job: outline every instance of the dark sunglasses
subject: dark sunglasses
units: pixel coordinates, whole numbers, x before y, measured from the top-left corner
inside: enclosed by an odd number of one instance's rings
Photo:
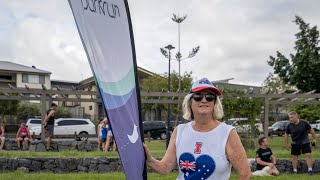
[[[211,94],[193,94],[192,96],[194,100],[198,102],[202,100],[203,97],[205,97],[208,102],[210,102],[214,100],[215,100],[216,96],[217,95]]]

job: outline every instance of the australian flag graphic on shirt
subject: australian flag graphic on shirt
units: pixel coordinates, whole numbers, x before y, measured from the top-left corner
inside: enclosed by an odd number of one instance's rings
[[[195,158],[193,154],[187,152],[180,155],[179,160],[179,166],[180,170],[184,173],[184,178],[187,180],[205,180],[207,179],[214,173],[216,166],[214,159],[210,156],[205,154],[201,155],[196,158]]]

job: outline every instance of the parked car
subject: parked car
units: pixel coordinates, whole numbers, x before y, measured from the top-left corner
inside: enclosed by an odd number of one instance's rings
[[[166,135],[167,127],[166,123],[163,121],[144,121],[143,124],[143,128],[144,134],[147,134],[149,131],[150,133],[151,138],[156,139],[157,139],[159,138],[163,140],[166,139]]]
[[[316,123],[314,124],[310,124],[312,128],[316,131],[320,131],[320,120],[316,120]]]
[[[80,140],[86,140],[88,139],[88,135],[96,135],[96,130],[95,126],[89,119],[69,118],[60,118],[55,120],[54,129],[54,135],[74,135],[75,133],[79,136]],[[30,133],[35,133],[35,135],[41,135],[41,126],[35,126],[37,127],[30,128]]]
[[[274,135],[282,136],[286,133],[285,132],[287,125],[291,122],[288,120],[284,120],[282,121],[278,121],[274,123],[271,127],[268,127],[269,136]]]
[[[42,119],[36,118],[31,118],[27,119],[26,125],[27,125],[29,129],[35,127],[39,126],[40,127],[41,127],[41,123]]]

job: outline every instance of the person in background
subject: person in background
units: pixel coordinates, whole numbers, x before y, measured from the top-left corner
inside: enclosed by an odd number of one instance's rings
[[[260,146],[260,147],[256,152],[256,164],[257,162],[256,170],[263,170],[267,169],[264,167],[270,167],[267,173],[275,176],[279,175],[279,172],[275,165],[276,165],[276,159],[272,152],[272,151],[268,146],[268,139],[265,137],[261,137],[263,138],[259,138],[258,142]]]
[[[183,104],[183,118],[190,121],[186,124],[180,124],[175,128],[171,137],[169,145],[162,160],[158,160],[152,157],[151,152],[145,144],[144,145],[147,157],[146,164],[153,170],[161,174],[166,174],[177,168],[178,164],[179,173],[176,179],[180,180],[187,179],[195,179],[226,180],[230,178],[231,170],[232,166],[238,174],[240,180],[250,180],[251,174],[246,153],[235,128],[219,121],[224,115],[222,105],[219,98],[221,93],[206,77],[193,83],[189,93],[184,97]]]
[[[314,131],[311,127],[309,123],[303,120],[299,119],[298,114],[295,112],[291,112],[288,114],[290,122],[286,128],[285,137],[285,147],[288,151],[290,148],[288,140],[288,135],[291,134],[291,141],[292,139],[291,145],[292,165],[294,174],[295,173],[297,173],[298,157],[301,153],[305,155],[308,168],[308,172],[311,176],[313,173],[312,168],[313,164],[311,156],[311,150],[310,143],[308,135],[310,133],[312,136],[313,140],[312,144],[316,145],[317,141],[316,139],[316,135]]]
[[[21,123],[20,127],[17,132],[16,135],[16,142],[19,150],[20,149],[21,151],[21,141],[23,145],[22,151],[23,150],[28,150],[29,146],[29,142],[33,141],[32,140],[32,137],[25,123]]]
[[[47,144],[46,149],[47,151],[51,149],[51,144],[54,133],[54,123],[55,119],[54,117],[56,110],[57,106],[54,102],[53,104],[52,102],[51,107],[47,112],[47,115],[44,120],[44,127],[47,133],[46,133],[48,138],[47,139]]]
[[[101,134],[102,136],[102,127],[104,123],[103,120],[105,119],[101,118],[100,117],[99,122],[97,129],[98,138],[97,142],[98,144],[98,148],[97,148],[99,152],[101,149],[102,139]],[[103,144],[102,147],[104,147]]]
[[[109,124],[107,117],[105,120],[106,120],[107,124],[108,131],[107,138],[105,146],[105,151],[109,151],[110,143],[111,145],[111,140],[113,139],[113,144],[112,150],[115,152],[116,150],[116,144],[114,139],[113,138],[113,135],[111,127]]]
[[[102,122],[101,131],[101,139],[103,151],[106,152],[107,150],[105,149],[107,136],[108,132],[107,121],[105,118]]]
[[[5,133],[2,121],[0,118],[0,151],[2,151],[5,143]]]

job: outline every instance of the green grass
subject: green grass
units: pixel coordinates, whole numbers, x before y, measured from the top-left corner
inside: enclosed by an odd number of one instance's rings
[[[78,151],[73,151],[51,152],[38,152],[18,151],[0,151],[0,158],[1,156],[10,157],[41,157],[106,157],[115,158],[119,157],[117,153],[106,153],[99,151],[84,152]],[[287,151],[284,147],[284,137],[271,137],[273,138],[269,138],[269,146],[272,150],[276,157],[277,158],[291,158],[290,151]],[[149,142],[146,138],[145,142],[151,151],[153,156],[159,158],[164,156],[166,150],[165,147],[165,141],[163,140],[152,140]],[[315,148],[317,149],[313,149],[312,157],[316,159],[320,159],[320,154],[319,147]],[[256,155],[255,152],[258,147],[258,146],[253,150],[248,150],[247,153],[248,158],[255,158]]]
[[[100,173],[102,174],[94,173],[89,173],[69,174],[65,174],[43,173],[27,173],[11,172],[9,173],[2,173],[1,172],[0,179],[9,180],[31,179],[34,180],[58,180],[62,179],[75,180],[101,179],[106,180],[104,179],[121,180],[125,180],[125,176],[124,173]],[[282,180],[300,179],[305,180],[316,180],[320,179],[320,175],[315,175],[311,176],[307,174],[292,175],[286,174],[281,174],[280,176],[276,177],[253,177],[252,179],[277,180],[277,179]],[[148,173],[148,179],[153,180],[171,180],[176,178],[178,173],[176,171],[175,173],[171,173],[167,175],[162,175],[154,173]],[[230,179],[234,180],[239,178],[236,174],[232,174],[230,178]]]
[[[100,173],[102,174],[95,173],[65,174],[43,173],[29,173],[11,172],[6,173],[0,173],[0,179],[11,180],[29,179],[36,180],[58,180],[62,179],[75,180],[102,179],[106,179],[125,180],[125,176],[123,172],[107,173]],[[118,153],[105,153],[100,151],[86,152],[73,151],[53,152],[36,152],[14,151],[4,151],[0,152],[0,156],[13,157],[82,157],[118,157]],[[290,152],[284,149],[284,137],[274,137],[269,139],[269,145],[272,149],[277,158],[290,158]],[[293,179],[310,180],[316,180],[320,179],[320,174],[311,176],[307,174],[300,174],[296,175],[290,174],[282,174],[277,177],[252,177],[252,179],[279,180],[289,180]],[[165,153],[165,141],[161,140],[151,140],[149,143],[147,139],[145,142],[151,150],[154,157],[162,157]],[[177,178],[177,172],[174,172],[167,175],[162,175],[154,173],[148,173],[148,179],[153,180],[171,180]],[[320,153],[318,149],[313,151],[313,158],[320,159]],[[247,152],[248,158],[255,158],[255,150],[251,150]],[[234,180],[238,178],[237,174],[233,173],[230,178]]]
[[[273,152],[274,155],[275,153],[276,158],[291,158],[290,151],[289,149],[289,151],[284,148],[284,137],[272,137],[268,139],[269,141],[269,146]],[[315,147],[317,148],[312,147],[312,158],[319,159],[320,159],[320,155],[319,146]],[[256,156],[256,150],[252,150],[248,150],[247,153],[248,158],[255,158]],[[258,148],[258,144],[257,147],[256,149]],[[301,157],[303,157],[302,155]]]

